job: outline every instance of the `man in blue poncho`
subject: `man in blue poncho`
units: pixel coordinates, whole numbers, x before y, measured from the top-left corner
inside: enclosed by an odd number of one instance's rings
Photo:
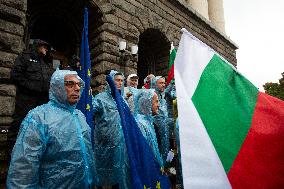
[[[153,89],[141,89],[138,95],[136,95],[135,99],[135,103],[137,108],[137,112],[135,114],[135,118],[141,131],[143,135],[146,139],[154,154],[155,158],[155,159],[159,164],[162,170],[163,168],[163,161],[159,151],[158,144],[154,127],[154,118],[153,116],[158,114],[159,104],[158,97],[156,93],[155,93]]]
[[[56,70],[52,76],[50,84],[49,97],[50,101],[46,104],[37,107],[30,111],[22,123],[20,129],[12,154],[12,158],[10,164],[7,181],[7,188],[74,188],[91,188],[94,182],[94,160],[91,145],[90,129],[86,122],[86,118],[80,110],[75,109],[77,103],[84,88],[84,83],[75,71],[61,70]]]
[[[161,76],[156,76],[151,79],[151,88],[155,89],[156,94],[157,93],[159,100],[159,115],[161,115],[165,117],[168,117],[167,104],[166,100],[165,99],[165,89],[166,85],[165,78]]]
[[[158,96],[159,102],[159,110],[158,115],[155,115],[154,120],[157,137],[159,145],[159,147],[163,160],[164,164],[166,163],[167,155],[170,149],[170,135],[169,128],[172,123],[172,119],[169,119],[168,116],[167,103],[165,99],[165,78],[161,76],[156,76],[151,79],[151,87],[154,89]]]
[[[96,168],[97,176],[99,181],[97,186],[113,186],[113,188],[125,189],[130,188],[129,164],[126,146],[122,129],[120,116],[118,111],[117,106],[112,96],[111,91],[108,85],[105,91],[96,95],[93,99],[93,106],[95,126],[94,133],[94,153],[96,164]],[[124,78],[123,74],[113,70],[110,73],[110,74],[117,88],[123,97],[123,86]]]

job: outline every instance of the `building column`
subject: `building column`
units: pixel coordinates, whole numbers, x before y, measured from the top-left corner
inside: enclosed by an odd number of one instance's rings
[[[218,29],[224,33],[225,33],[225,26],[224,13],[223,4],[223,0],[208,0],[208,11],[209,19]]]
[[[189,0],[189,2],[190,6],[200,14],[207,19],[209,19],[208,12],[208,4],[207,0]]]

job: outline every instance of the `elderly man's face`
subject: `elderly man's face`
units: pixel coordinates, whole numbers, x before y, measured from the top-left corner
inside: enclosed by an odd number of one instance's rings
[[[160,92],[164,92],[165,88],[165,83],[166,85],[165,80],[164,78],[161,78],[156,81],[156,85]]]
[[[114,82],[118,90],[121,90],[123,84],[124,78],[122,75],[115,75],[114,80]]]
[[[79,101],[80,97],[80,89],[82,85],[77,77],[77,75],[66,75],[64,78],[65,89],[67,94],[67,100],[71,106],[75,104]]]
[[[155,93],[152,99],[152,113],[153,115],[157,115],[158,113],[159,106],[159,102],[157,94]]]
[[[138,84],[138,78],[133,77],[135,78],[130,78],[128,85],[129,86],[136,88],[137,88]]]

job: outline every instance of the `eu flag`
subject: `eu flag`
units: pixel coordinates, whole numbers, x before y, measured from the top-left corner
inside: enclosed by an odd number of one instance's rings
[[[120,115],[124,136],[127,149],[130,166],[131,184],[133,189],[170,189],[170,182],[167,176],[162,174],[158,163],[155,159],[151,148],[142,134],[128,106],[123,99],[123,98],[119,93],[111,77],[107,75],[106,79],[111,89],[113,97],[117,105],[118,110]]]
[[[80,55],[80,68],[81,69],[77,70],[79,76],[84,80],[85,84],[85,88],[82,94],[79,102],[77,105],[77,109],[81,110],[82,112],[86,117],[87,122],[91,128],[93,133],[93,129],[92,108],[92,94],[90,85],[91,79],[91,69],[90,56],[88,38],[88,10],[86,7],[84,10],[84,24],[82,34],[81,48]]]

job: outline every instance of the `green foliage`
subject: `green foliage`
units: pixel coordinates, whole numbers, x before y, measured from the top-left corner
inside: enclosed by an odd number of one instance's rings
[[[279,83],[275,83],[269,82],[265,83],[265,85],[263,85],[265,92],[266,93],[270,95],[278,98],[282,100],[284,100],[284,71],[281,75],[283,76],[281,77],[283,78],[279,79]]]

